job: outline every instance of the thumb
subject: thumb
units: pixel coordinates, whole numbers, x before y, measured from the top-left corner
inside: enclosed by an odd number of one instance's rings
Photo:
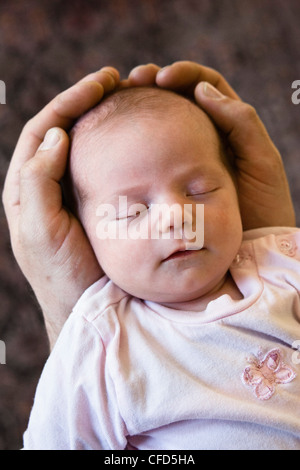
[[[43,141],[39,147],[34,158],[31,163],[32,165],[43,166],[43,172],[45,176],[58,181],[62,178],[66,168],[69,144],[69,140],[68,136],[64,130],[57,127],[55,127],[48,130]]]
[[[69,139],[65,131],[59,128],[53,128],[48,130],[42,143],[38,149],[34,157],[29,160],[23,167],[20,172],[20,217],[27,227],[42,226],[47,226],[53,217],[58,214],[62,207],[62,197],[61,188],[59,183],[64,174],[66,168],[68,155]]]
[[[274,162],[274,153],[279,154],[268,134],[265,127],[252,106],[238,99],[233,99],[224,95],[208,82],[200,82],[195,89],[195,100],[207,113],[212,119],[219,129],[225,133],[231,148],[236,158],[247,163],[252,162],[259,166],[263,155],[264,167],[265,167],[269,157],[270,163]]]

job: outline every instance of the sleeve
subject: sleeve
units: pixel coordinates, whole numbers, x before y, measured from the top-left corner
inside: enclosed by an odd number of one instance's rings
[[[259,274],[262,278],[267,280],[272,284],[291,292],[294,288],[297,294],[295,301],[300,309],[300,229],[296,228],[281,227],[281,228],[272,227],[265,231],[264,236],[258,237],[253,240],[254,251],[255,251]]]
[[[264,227],[255,229],[248,230],[243,232],[243,240],[245,241],[254,240],[258,238],[264,237],[269,235],[282,236],[289,234],[294,234],[298,232],[300,228],[292,227]]]
[[[279,234],[275,237],[276,247],[281,257],[278,267],[282,277],[284,278],[288,285],[293,286],[298,292],[300,295],[300,230],[298,229],[295,231],[288,231],[284,233]]]
[[[127,446],[126,433],[126,427],[118,409],[114,385],[109,373],[106,362],[106,353],[99,333],[91,323],[74,312],[67,321],[45,366],[38,384],[27,430],[24,435],[24,450],[86,450],[123,449]]]

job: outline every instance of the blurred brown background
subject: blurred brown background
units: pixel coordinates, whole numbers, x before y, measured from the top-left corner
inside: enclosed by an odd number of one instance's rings
[[[296,208],[298,225],[300,225],[300,193],[299,180],[300,158],[300,105],[294,105],[291,100],[293,80],[300,80],[300,4],[298,0],[115,0],[108,1],[63,0],[0,0],[0,79],[6,83],[6,104],[0,104],[0,183],[2,188],[9,161],[18,137],[25,122],[58,93],[86,74],[105,65],[117,66],[124,78],[135,65],[151,62],[164,66],[176,60],[192,60],[219,69],[240,95],[244,99],[256,107],[283,156]],[[6,344],[6,364],[0,364],[0,450],[13,450],[22,447],[22,435],[26,426],[37,381],[48,353],[48,347],[41,314],[30,290],[11,254],[8,231],[1,205],[0,212],[0,340]]]

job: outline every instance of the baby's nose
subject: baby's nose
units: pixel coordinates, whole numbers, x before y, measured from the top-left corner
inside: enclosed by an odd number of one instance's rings
[[[156,232],[162,236],[169,237],[172,231],[175,238],[182,238],[182,234],[183,228],[185,224],[192,224],[192,211],[187,211],[183,204],[177,203],[170,204],[166,203],[161,204],[155,204],[151,211],[152,215],[151,219],[155,226]]]

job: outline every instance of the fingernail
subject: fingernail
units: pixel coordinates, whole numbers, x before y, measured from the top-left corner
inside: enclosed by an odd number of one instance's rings
[[[61,137],[60,133],[57,129],[53,128],[48,130],[41,145],[40,144],[39,150],[47,150],[53,148],[59,141]]]
[[[165,66],[158,71],[158,74],[162,74],[172,66],[169,65],[167,66]]]
[[[209,83],[208,82],[204,82],[203,90],[205,95],[210,98],[213,99],[217,99],[215,100],[221,99],[225,97],[222,93]]]

